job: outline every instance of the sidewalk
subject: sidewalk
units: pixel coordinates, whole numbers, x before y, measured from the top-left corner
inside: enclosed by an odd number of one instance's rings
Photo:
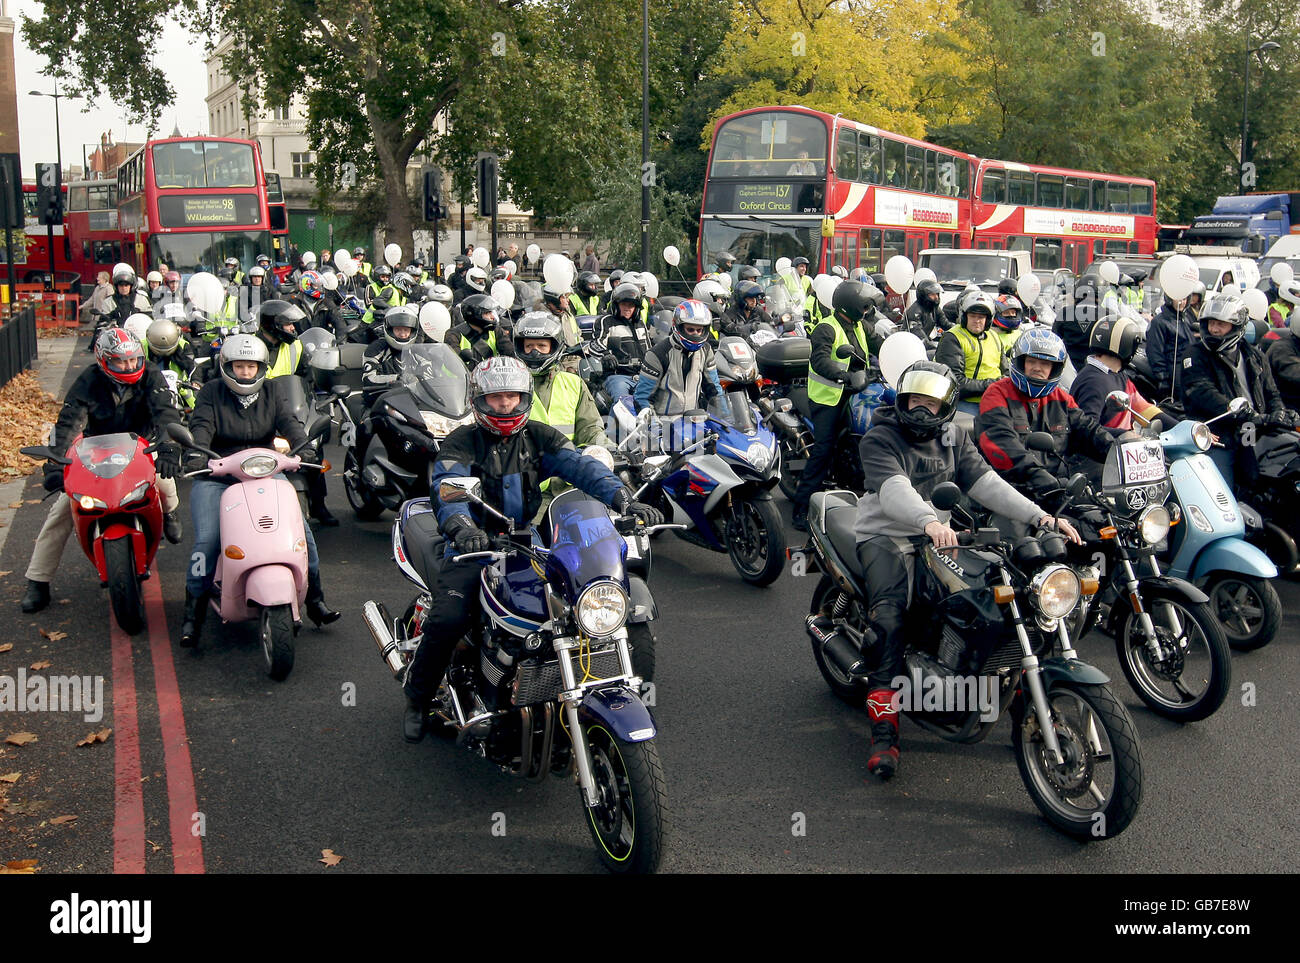
[[[79,344],[83,343],[82,335],[55,338],[43,338],[38,340],[38,357],[33,368],[43,389],[58,399],[62,399],[65,376]],[[4,548],[13,518],[18,509],[10,508],[10,505],[21,501],[30,476],[0,484],[0,552]]]

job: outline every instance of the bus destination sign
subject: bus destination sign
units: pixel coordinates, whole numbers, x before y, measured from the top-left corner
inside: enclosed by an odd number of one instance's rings
[[[256,225],[260,220],[256,195],[170,195],[158,197],[159,218],[161,226],[175,228],[226,225]]]

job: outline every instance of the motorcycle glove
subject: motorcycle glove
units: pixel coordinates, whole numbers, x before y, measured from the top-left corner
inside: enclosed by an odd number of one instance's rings
[[[489,551],[491,547],[490,539],[486,532],[476,526],[467,517],[460,515],[450,517],[445,527],[445,532],[452,540],[458,552],[464,554]]]
[[[163,444],[157,446],[157,454],[155,465],[157,473],[160,478],[169,479],[177,477],[181,470],[181,449],[176,444]]]
[[[202,453],[197,451],[190,451],[185,454],[183,466],[186,473],[200,471],[208,467],[208,457]]]
[[[43,486],[45,490],[52,493],[64,490],[64,476],[62,467],[55,465],[47,465],[44,475],[43,482]]]
[[[867,377],[865,371],[858,370],[850,372],[847,383],[849,390],[854,393],[862,392],[867,385]]]
[[[646,504],[636,501],[630,489],[624,487],[615,494],[613,507],[620,515],[633,515],[648,527],[662,524],[663,516],[658,510]]]
[[[1271,427],[1284,428],[1293,428],[1297,423],[1294,412],[1285,409],[1269,413],[1264,420],[1267,425]]]

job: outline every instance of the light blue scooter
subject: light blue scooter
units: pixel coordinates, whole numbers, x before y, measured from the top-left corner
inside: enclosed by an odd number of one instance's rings
[[[1180,509],[1180,523],[1170,530],[1167,549],[1162,557],[1168,575],[1190,581],[1204,591],[1232,649],[1255,650],[1273,641],[1281,622],[1281,603],[1271,580],[1277,577],[1278,569],[1263,551],[1245,540],[1246,527],[1262,527],[1262,520],[1251,507],[1237,502],[1217,466],[1207,454],[1213,440],[1208,426],[1211,422],[1182,421],[1158,437],[1166,457],[1171,485],[1170,497]],[[1109,396],[1117,404],[1129,407],[1128,394],[1116,391]],[[1232,413],[1246,399],[1235,399],[1225,415]]]

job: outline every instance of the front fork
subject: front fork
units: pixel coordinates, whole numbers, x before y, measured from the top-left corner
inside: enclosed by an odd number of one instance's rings
[[[585,695],[585,691],[577,682],[571,659],[571,651],[579,646],[579,640],[569,637],[557,637],[554,641],[561,677],[562,690],[559,697],[562,702],[573,748],[577,777],[587,806],[592,809],[599,804],[600,800],[592,773],[590,750],[579,719],[578,707]],[[626,638],[623,634],[616,642],[624,675],[632,676],[631,655]],[[636,689],[640,688],[640,680],[634,680]]]
[[[1042,679],[1039,662],[1032,648],[1017,601],[1013,596],[1009,605],[1018,639],[1022,648],[1022,683],[1028,688],[1037,718],[1044,743],[1054,762],[1058,765],[1065,764],[1055,730]],[[1008,585],[1015,584],[1009,572],[1002,567],[1003,582]]]
[[[1139,591],[1139,581],[1131,561],[1126,554],[1121,554],[1120,561],[1131,606],[1147,639],[1146,648],[1152,660],[1156,662],[1163,661],[1167,655],[1162,649],[1156,628],[1149,612],[1143,604]],[[1182,638],[1183,628],[1173,607],[1166,606],[1167,614],[1175,639]],[[1154,575],[1159,576],[1161,572],[1156,559],[1152,555],[1148,560]]]

